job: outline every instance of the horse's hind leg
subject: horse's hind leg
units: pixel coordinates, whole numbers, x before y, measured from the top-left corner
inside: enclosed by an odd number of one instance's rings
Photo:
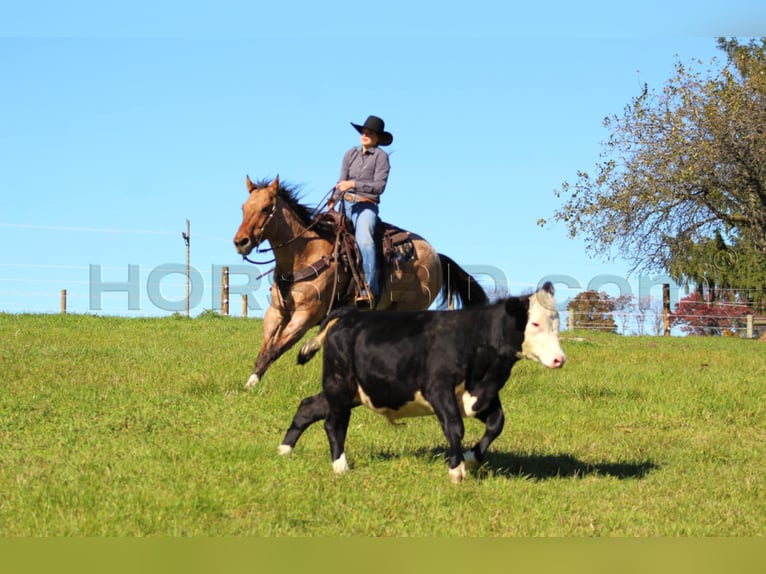
[[[279,454],[284,455],[291,453],[300,437],[307,428],[319,420],[325,419],[329,411],[329,405],[323,392],[319,394],[305,398],[301,402],[295,414],[292,422],[283,439],[278,449]]]

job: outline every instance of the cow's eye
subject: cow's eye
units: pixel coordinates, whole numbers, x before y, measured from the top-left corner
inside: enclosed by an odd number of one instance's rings
[[[536,322],[532,322],[531,324],[534,328],[538,328],[540,327],[540,323]]]

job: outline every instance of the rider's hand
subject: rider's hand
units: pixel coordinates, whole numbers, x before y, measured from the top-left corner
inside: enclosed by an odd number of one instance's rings
[[[346,192],[355,188],[355,182],[351,180],[342,180],[336,185],[336,189],[342,192]]]

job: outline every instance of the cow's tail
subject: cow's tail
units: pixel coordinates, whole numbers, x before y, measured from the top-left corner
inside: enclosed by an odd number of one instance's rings
[[[299,351],[297,359],[297,364],[302,365],[310,361],[323,345],[329,331],[335,323],[348,309],[343,307],[341,310],[334,312],[327,316],[321,324],[318,333],[303,344]]]
[[[463,307],[485,305],[489,303],[489,298],[479,283],[453,260],[447,256],[442,254],[438,254],[441,263],[443,278],[441,293],[440,306],[444,306],[451,303],[452,299],[456,299],[459,305]]]

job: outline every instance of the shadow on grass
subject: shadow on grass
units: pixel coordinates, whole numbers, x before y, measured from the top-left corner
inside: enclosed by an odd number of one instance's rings
[[[613,477],[619,479],[643,479],[648,473],[660,467],[651,461],[635,461],[601,462],[593,463],[584,461],[568,454],[525,454],[502,452],[494,452],[490,450],[487,454],[483,463],[473,474],[479,479],[493,477],[519,478],[537,481],[560,478],[583,478],[589,476]],[[439,448],[432,449],[418,449],[416,456],[446,459],[446,450]],[[378,458],[389,459],[398,456],[391,453],[378,453]]]
[[[489,451],[484,463],[477,473],[478,478],[485,474],[497,476],[528,478],[532,480],[543,480],[555,478],[598,476],[614,477],[620,479],[642,479],[650,472],[660,467],[650,461],[632,462],[623,461],[617,462],[602,462],[594,463],[583,461],[571,455],[565,454],[524,454],[493,452]]]

